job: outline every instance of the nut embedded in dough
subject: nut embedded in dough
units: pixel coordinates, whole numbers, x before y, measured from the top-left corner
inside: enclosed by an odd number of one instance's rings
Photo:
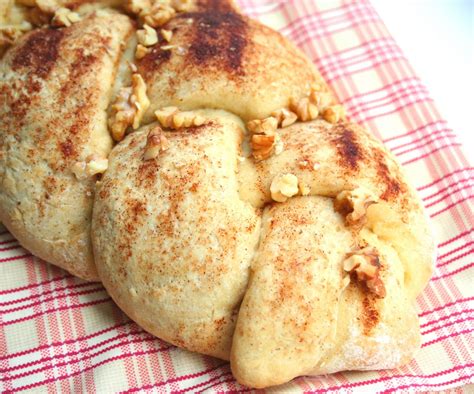
[[[255,134],[260,134],[273,135],[278,127],[278,121],[274,116],[263,119],[252,120],[247,123],[247,127],[249,131]]]
[[[157,119],[163,127],[174,129],[178,129],[182,127],[200,126],[204,124],[206,120],[203,116],[197,114],[192,111],[185,111],[181,112],[177,107],[171,106],[169,107],[165,107],[159,110],[155,111],[155,115]]]
[[[345,119],[345,110],[343,106],[341,105],[335,105],[328,107],[323,110],[322,115],[323,118],[330,123],[334,124],[340,121]]]
[[[334,200],[334,206],[335,210],[345,217],[346,224],[355,228],[355,229],[359,229],[363,227],[367,221],[366,213],[369,206],[377,202],[379,199],[368,190],[362,187],[359,187],[352,190],[346,190],[339,193]]]
[[[77,22],[81,20],[81,18],[79,14],[75,12],[74,12],[67,8],[61,7],[55,11],[54,17],[52,18],[51,23],[52,26],[61,27],[68,27]]]
[[[284,128],[289,126],[297,121],[298,117],[295,113],[286,108],[282,108],[282,109],[275,111],[273,111],[271,115],[277,119],[278,123],[279,126]]]
[[[136,73],[132,75],[132,87],[121,88],[114,104],[112,106],[112,114],[108,122],[112,137],[117,141],[120,141],[124,138],[126,130],[130,125],[136,130],[140,125],[141,120],[150,103],[146,94],[146,85],[140,74]]]
[[[148,47],[154,45],[158,42],[158,38],[156,30],[146,24],[145,24],[142,29],[138,30],[137,33],[137,37],[138,43],[146,47]]]
[[[367,247],[350,254],[348,258],[343,263],[343,270],[354,275],[355,279],[359,282],[365,284],[368,290],[378,298],[384,298],[386,294],[385,286],[379,275],[381,266],[377,250],[375,248]]]
[[[299,192],[298,184],[298,180],[296,176],[292,174],[277,175],[273,180],[270,187],[271,196],[274,201],[281,202],[285,202],[289,198],[294,196]]]
[[[144,160],[150,160],[155,158],[159,155],[160,151],[166,151],[169,147],[169,142],[164,135],[162,129],[159,127],[151,129],[147,136],[147,140],[145,148],[144,156]]]
[[[293,98],[290,101],[290,109],[297,114],[298,118],[302,121],[306,121],[313,120],[317,118],[319,114],[319,110],[316,104],[311,103],[308,97],[307,97],[297,100]]]

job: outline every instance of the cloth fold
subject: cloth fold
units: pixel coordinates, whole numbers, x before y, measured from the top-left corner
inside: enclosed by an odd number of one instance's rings
[[[367,372],[347,372],[318,377],[301,377],[289,383],[266,391],[329,391],[363,392],[411,390],[446,390],[474,382],[474,292],[472,284],[474,277],[474,217],[473,213],[474,169],[466,158],[455,134],[441,117],[426,89],[368,1],[308,0],[280,1],[258,0],[239,0],[245,13],[282,32],[308,54],[346,107],[351,120],[363,124],[395,153],[418,190],[431,219],[438,246],[435,272],[427,288],[416,300],[423,339],[422,349],[410,364],[396,370]],[[2,392],[28,390],[107,392],[130,391],[183,392],[206,391],[251,391],[235,382],[227,362],[180,350],[143,331],[119,310],[98,283],[86,283],[36,258],[20,246],[11,234],[0,224],[0,388]]]

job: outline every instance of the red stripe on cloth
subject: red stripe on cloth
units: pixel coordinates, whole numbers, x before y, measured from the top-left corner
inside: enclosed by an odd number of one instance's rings
[[[2,294],[6,294],[23,291],[42,286],[46,284],[61,280],[68,278],[74,278],[72,275],[68,274],[66,275],[62,275],[62,276],[47,280],[42,282],[32,283],[28,285],[14,288],[0,291],[0,295]]]
[[[441,248],[446,246],[449,244],[459,240],[460,239],[474,232],[474,228],[473,228],[459,234],[454,237],[447,240],[443,242],[438,244],[438,248]]]
[[[470,184],[474,181],[471,177],[466,179],[462,179],[451,184],[441,189],[439,189],[435,192],[430,195],[423,198],[423,202],[431,199],[446,191],[450,190],[450,194],[456,191],[458,187],[460,187],[459,191],[460,190],[463,190],[474,186],[474,184]],[[469,185],[464,186],[460,186],[464,184],[465,183],[469,183]]]
[[[451,209],[452,208],[457,206],[464,202],[474,198],[474,195],[470,195],[468,196],[463,198],[457,201],[450,204],[444,208],[430,215],[431,218],[435,217]]]
[[[6,251],[13,250],[21,248],[21,245],[13,245],[8,247],[2,248],[0,248],[0,252]]]
[[[471,268],[474,267],[474,263],[470,263],[453,271],[431,278],[431,281],[436,281],[449,276],[455,275],[461,272]]]
[[[422,344],[422,347],[424,347],[432,345],[439,342],[444,341],[447,339],[464,334],[472,333],[474,332],[474,328],[470,328],[459,332],[455,332],[444,336],[439,337],[435,339]]]
[[[22,259],[27,257],[31,257],[32,255],[31,253],[27,253],[22,255],[5,258],[0,259],[0,263],[9,262],[10,262]]]
[[[471,180],[474,176],[474,173],[470,174],[472,173],[469,172],[474,170],[474,167],[469,167],[465,168],[461,168],[444,175],[442,177],[435,180],[426,185],[419,187],[418,190],[420,191],[433,186],[438,183],[445,180],[446,179],[451,177],[456,174],[465,172],[469,173],[469,177]]]
[[[443,267],[461,259],[470,255],[474,253],[474,249],[470,249],[470,250],[466,252],[447,260],[442,262],[441,264],[437,264],[437,266],[438,268]]]
[[[459,315],[466,314],[474,312],[474,309],[468,309],[464,310],[452,313],[446,316],[444,316],[438,319],[425,323],[420,325],[420,328],[423,328],[430,325],[435,324],[442,321],[446,320]]]
[[[39,312],[32,315],[16,319],[2,323],[6,326],[19,323],[28,320],[47,314],[66,310],[76,308],[82,308],[99,304],[112,301],[110,297],[80,304],[73,305],[55,308]]]
[[[81,351],[71,352],[67,355],[60,355],[60,357],[51,357],[41,362],[36,362],[28,363],[31,365],[23,365],[12,367],[1,372],[9,372],[18,370],[28,368],[34,365],[48,361],[55,361],[54,363],[23,372],[12,375],[8,378],[11,380],[19,379],[29,375],[65,366],[73,367],[74,364],[77,364],[86,359],[92,359],[92,358],[108,352],[116,348],[127,344],[136,343],[140,341],[152,341],[156,342],[157,338],[139,338],[125,341],[110,346],[93,353],[85,352]],[[162,351],[174,348],[172,346],[164,346],[158,349]],[[59,358],[71,357],[72,358],[65,361],[57,362]],[[82,357],[72,357],[81,353]]]
[[[473,374],[466,376],[440,383],[414,383],[402,385],[388,390],[384,392],[386,393],[390,393],[409,388],[420,387],[437,387],[450,385],[457,382],[461,382],[466,383],[470,382],[470,378],[474,376],[474,374]]]
[[[105,364],[115,361],[129,358],[130,357],[136,357],[142,355],[146,353],[156,353],[162,351],[166,351],[168,348],[164,349],[157,349],[146,352],[129,353],[116,356],[103,360],[93,365],[82,370],[77,371],[63,376],[55,377],[47,379],[15,388],[15,391],[20,391],[29,390],[33,388],[41,386],[61,380],[72,377],[77,376],[77,375],[99,367]]]
[[[212,368],[201,371],[196,373],[188,374],[176,377],[163,382],[159,382],[155,384],[139,387],[131,388],[122,393],[129,393],[142,391],[149,390],[153,388],[160,387],[170,383],[176,382],[180,382],[185,381],[190,379],[194,379],[205,375],[224,366],[229,363],[222,363]]]
[[[466,318],[456,320],[451,322],[447,322],[445,325],[434,327],[428,330],[424,331],[421,332],[422,335],[425,335],[432,332],[439,330],[444,329],[453,325],[457,325],[460,323],[464,323],[468,321],[474,321],[474,317],[464,317]]]
[[[25,297],[20,298],[11,300],[10,301],[0,302],[0,306],[4,306],[11,305],[28,301],[36,299],[49,294],[55,294],[57,295],[63,292],[68,291],[70,292],[70,295],[75,295],[74,290],[81,288],[92,286],[96,286],[99,284],[96,282],[84,282],[80,283],[75,283],[71,285],[60,288],[56,288],[32,295]]]
[[[123,322],[123,323],[115,325],[111,327],[106,328],[86,336],[59,342],[55,342],[28,349],[5,356],[0,356],[0,360],[19,357],[35,352],[50,348],[57,347],[62,347],[62,346],[82,341],[86,341],[93,338],[104,334],[110,331],[116,330],[118,328],[124,325],[135,324],[128,322]]]
[[[17,242],[17,241],[14,237],[13,239],[1,241],[0,244],[1,245],[7,244],[15,242]]]
[[[449,308],[458,304],[461,303],[472,301],[474,301],[474,297],[466,297],[468,298],[459,299],[455,301],[442,305],[431,310],[425,311],[419,314],[418,316],[421,317],[437,312],[444,309]]]
[[[439,255],[438,258],[439,259],[443,261],[444,261],[444,258],[449,256],[473,244],[474,244],[474,241],[470,241],[450,251]]]
[[[89,294],[106,290],[102,286],[94,288],[80,291],[70,294],[69,293],[63,294],[56,294],[52,297],[47,298],[42,300],[36,301],[32,303],[11,308],[10,309],[0,310],[0,313],[9,313],[30,308],[34,307],[36,305],[43,304],[47,303],[51,301],[56,301],[62,298],[67,298],[67,297],[83,295]],[[38,294],[33,296],[27,297],[27,299],[31,299],[38,298]],[[49,292],[53,294],[54,290],[51,290]]]
[[[445,200],[450,197],[451,197],[455,194],[461,193],[465,191],[471,191],[472,187],[471,185],[467,185],[463,186],[458,187],[460,188],[455,188],[448,193],[429,203],[430,204],[425,204],[425,208],[428,208],[437,204]],[[472,191],[474,195],[474,190],[472,190]]]

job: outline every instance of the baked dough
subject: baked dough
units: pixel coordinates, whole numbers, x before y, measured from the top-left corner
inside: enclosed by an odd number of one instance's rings
[[[148,133],[159,125],[153,124],[133,133],[115,147],[110,157],[110,166],[99,186],[94,208],[93,231],[94,251],[99,272],[105,286],[118,305],[140,325],[155,335],[181,347],[230,360],[234,375],[241,383],[254,387],[265,387],[285,382],[299,375],[325,373],[349,369],[376,369],[391,368],[409,361],[420,341],[417,317],[412,305],[413,299],[427,282],[431,273],[432,242],[420,204],[392,156],[359,126],[346,123],[331,124],[321,120],[297,124],[277,131],[285,148],[282,153],[260,162],[242,158],[241,141],[245,130],[236,118],[223,112],[198,111],[209,123],[179,131],[164,131],[170,146],[154,160],[143,160]],[[386,295],[379,299],[355,281],[349,284],[342,263],[351,251],[368,247],[375,248],[379,255]],[[364,186],[378,201],[367,209],[367,221],[361,230],[354,231],[334,208],[334,200],[341,192]],[[291,173],[307,186],[307,195],[291,198],[282,203],[273,203],[269,192],[272,179],[280,173]]]
[[[0,219],[30,252],[82,278],[101,281],[120,308],[148,332],[185,349],[231,361],[233,374],[241,384],[259,388],[280,384],[300,375],[316,375],[345,370],[389,369],[409,362],[421,342],[414,301],[431,277],[434,245],[422,207],[394,157],[363,128],[346,120],[341,106],[309,59],[278,33],[242,15],[232,1],[202,0],[101,0],[22,0],[22,6],[8,2],[0,7],[0,20],[18,26],[0,63]],[[37,27],[21,37],[25,19]]]
[[[39,257],[59,266],[84,279],[98,280],[90,242],[90,223],[96,176],[78,180],[73,172],[74,166],[92,156],[106,157],[113,145],[107,127],[107,110],[118,61],[123,50],[123,43],[132,32],[133,26],[128,17],[113,12],[92,16],[66,29],[41,28],[26,34],[6,54],[0,64],[0,220],[26,248]]]

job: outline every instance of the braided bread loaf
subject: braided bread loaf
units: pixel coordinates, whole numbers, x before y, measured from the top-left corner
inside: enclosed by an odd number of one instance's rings
[[[9,2],[1,13],[10,25],[0,29],[3,47],[11,46],[0,59],[0,221],[34,254],[82,278],[101,281],[120,308],[147,331],[182,348],[229,360],[235,377],[246,386],[263,387],[279,384],[301,375],[356,370],[393,368],[409,361],[420,342],[418,322],[412,304],[430,278],[434,246],[420,202],[393,156],[361,127],[346,121],[342,107],[308,59],[278,33],[242,15],[231,1],[113,0],[102,1],[22,0],[23,6]]]

